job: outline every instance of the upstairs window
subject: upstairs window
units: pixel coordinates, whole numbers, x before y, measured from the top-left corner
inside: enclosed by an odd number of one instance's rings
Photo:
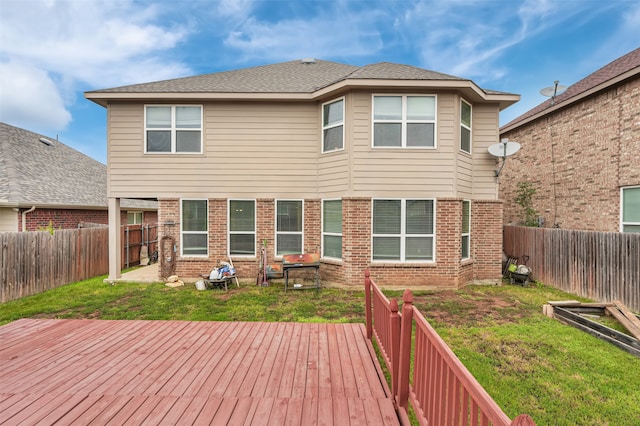
[[[145,153],[202,153],[202,106],[145,106]]]
[[[281,256],[287,254],[296,254],[303,253],[303,207],[302,200],[276,200],[276,256]]]
[[[372,231],[373,237],[373,261],[422,262],[435,260],[435,207],[435,200],[405,200],[394,199],[390,200],[373,200],[373,227]]]
[[[337,259],[341,259],[342,237],[342,200],[323,200],[322,215],[322,256]]]
[[[255,200],[229,200],[229,251],[231,255],[244,256],[255,256],[256,238],[255,231],[256,227],[255,212]]]
[[[181,250],[182,256],[208,256],[208,201],[205,199],[183,199],[181,202]]]
[[[462,203],[462,227],[461,250],[461,259],[465,260],[470,258],[470,250],[471,218],[471,202],[465,199]]]
[[[636,233],[640,233],[640,186],[635,187],[627,187],[621,189],[621,232]]]
[[[344,99],[340,99],[323,105],[323,115],[322,119],[323,125],[323,152],[327,152],[341,150],[344,148]]]
[[[460,107],[460,148],[463,152],[471,153],[471,140],[472,118],[472,108],[470,104],[463,100],[461,100]]]
[[[403,95],[387,96],[373,96],[373,147],[420,148],[435,148],[436,109],[436,96],[407,96]]]

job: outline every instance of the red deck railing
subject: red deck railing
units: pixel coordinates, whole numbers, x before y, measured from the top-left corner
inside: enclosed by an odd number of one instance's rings
[[[392,383],[392,390],[401,419],[406,419],[408,404],[410,402],[421,425],[494,425],[499,426],[536,425],[529,415],[521,414],[512,421],[501,409],[456,356],[413,304],[413,296],[410,290],[404,291],[402,312],[398,313],[398,304],[395,299],[389,300],[371,278],[368,269],[365,274],[366,327],[368,339],[375,337],[391,375]],[[413,374],[410,378],[412,346],[413,346]],[[415,341],[412,345],[412,335],[415,323]]]

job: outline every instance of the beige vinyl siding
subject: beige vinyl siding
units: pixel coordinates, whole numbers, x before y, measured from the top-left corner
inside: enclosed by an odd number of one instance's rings
[[[494,104],[473,104],[473,139],[472,143],[473,163],[472,177],[473,191],[473,199],[495,200],[498,199],[498,185],[494,175],[494,170],[497,168],[495,158],[488,153],[488,147],[499,142],[499,112],[498,105]]]
[[[0,208],[0,232],[18,232],[18,213],[11,208]]]
[[[360,197],[456,197],[472,199],[497,199],[497,185],[493,176],[496,161],[487,152],[488,147],[498,141],[498,105],[473,103],[472,156],[459,151],[459,97],[456,93],[424,92],[437,95],[436,149],[372,148],[372,91],[354,91],[345,95],[345,134],[343,150],[321,154],[321,102],[220,102],[203,104],[203,154],[144,154],[144,104],[116,103],[109,106],[109,195],[113,197],[206,198],[245,198],[268,197],[284,199]]]
[[[453,123],[453,109],[454,95],[437,93],[437,118],[436,149],[373,148],[371,138],[371,110],[372,94],[368,92],[356,92],[354,96],[354,125],[352,177],[353,181],[353,195],[359,196],[392,197],[449,197],[453,195],[455,173],[454,169],[452,135],[454,130]]]
[[[112,104],[109,109],[110,130],[109,151],[109,164],[110,196],[123,197],[149,196],[160,197],[251,197],[268,195],[278,198],[299,198],[317,193],[318,177],[317,167],[320,150],[320,135],[317,103],[265,103],[238,102],[234,103],[209,103],[203,105],[203,154],[144,154],[144,104]]]

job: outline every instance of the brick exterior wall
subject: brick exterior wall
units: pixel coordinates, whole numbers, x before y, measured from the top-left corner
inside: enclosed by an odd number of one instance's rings
[[[472,201],[471,244],[471,259],[461,262],[462,199],[437,199],[436,204],[436,262],[411,264],[371,261],[371,213],[372,203],[370,198],[343,198],[343,241],[342,260],[323,260],[320,270],[321,279],[326,281],[357,286],[362,284],[363,271],[368,267],[373,277],[381,284],[400,286],[424,286],[444,288],[457,288],[473,280],[499,279],[501,272],[501,256],[502,248],[501,231],[502,203],[495,201]],[[209,199],[209,256],[205,258],[180,257],[180,199],[160,199],[159,204],[159,221],[160,237],[169,236],[174,238],[177,250],[176,275],[187,278],[194,278],[207,273],[221,261],[227,261],[227,199]],[[256,257],[234,257],[233,263],[241,280],[253,280],[257,277],[260,251],[263,241],[267,241],[267,253],[268,263],[279,263],[274,260],[275,212],[275,199],[256,199]],[[304,251],[309,252],[321,252],[321,200],[307,198],[304,202]],[[303,270],[290,273],[291,278],[301,277],[310,278],[314,275],[312,270]],[[161,252],[161,262],[165,262]]]
[[[88,210],[36,208],[34,211],[26,214],[26,231],[36,231],[40,228],[47,228],[51,222],[54,229],[73,229],[78,228],[78,225],[83,222],[98,223],[108,225],[108,212],[105,210]],[[18,229],[22,232],[22,213],[29,209],[21,209],[18,218]]]
[[[557,226],[566,229],[619,232],[620,210],[620,187],[640,184],[640,82],[638,78],[611,88],[501,135],[521,144],[522,148],[517,154],[509,158],[500,176],[500,199],[505,200],[504,223],[520,223],[523,217],[518,206],[514,201],[518,182],[531,182],[537,191],[534,197],[534,207],[545,220],[545,227]]]
[[[40,228],[48,228],[50,221],[54,229],[77,229],[80,223],[94,223],[108,225],[108,210],[56,209],[37,208],[34,211],[26,214],[26,231],[36,231]],[[158,213],[155,211],[145,211],[143,217],[145,223],[156,223],[158,218]],[[18,231],[22,231],[22,213],[29,209],[21,209],[18,216]],[[121,211],[121,224],[127,224],[127,210]]]

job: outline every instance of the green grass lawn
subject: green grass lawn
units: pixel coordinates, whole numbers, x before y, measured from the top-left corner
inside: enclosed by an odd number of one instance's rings
[[[539,425],[640,425],[640,359],[583,332],[542,315],[542,305],[549,300],[581,299],[541,285],[526,287],[505,285],[500,286],[470,286],[458,291],[415,292],[414,303],[503,410],[512,418],[521,413],[529,413]],[[238,289],[234,286],[227,292],[220,290],[197,291],[193,285],[171,289],[161,284],[104,284],[102,276],[92,279],[0,305],[0,324],[23,318],[60,318],[233,321],[364,322],[364,292],[359,290],[328,289],[284,292],[283,286],[258,287],[247,284]],[[388,291],[387,296],[401,298],[401,292]]]

